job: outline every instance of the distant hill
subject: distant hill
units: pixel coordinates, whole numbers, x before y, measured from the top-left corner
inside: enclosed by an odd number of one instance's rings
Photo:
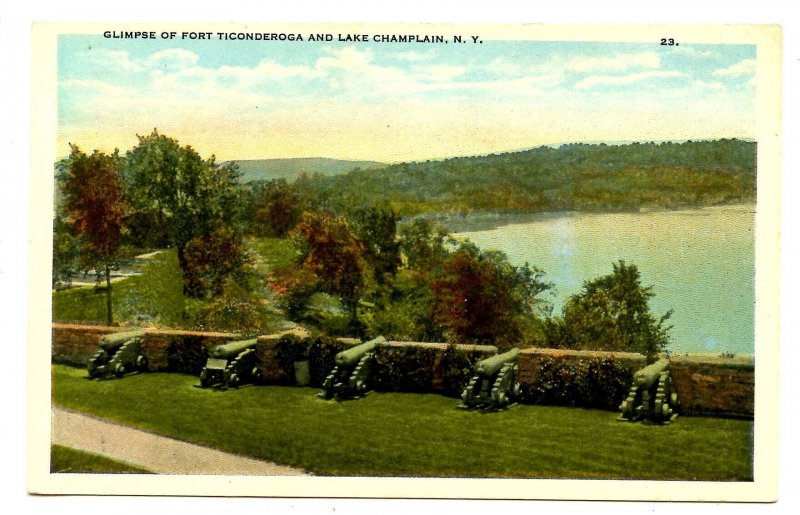
[[[523,151],[388,165],[378,170],[350,172],[296,183],[312,198],[318,198],[327,205],[342,208],[388,202],[402,215],[436,212],[506,211],[523,212],[637,210],[643,207],[675,208],[685,206],[702,206],[754,201],[756,191],[756,143],[733,138],[713,141],[642,143],[616,145],[575,143],[554,148],[545,146]]]
[[[260,180],[267,180],[279,178],[283,178],[291,182],[303,173],[312,176],[318,174],[326,176],[330,176],[342,174],[358,168],[367,169],[384,168],[387,164],[371,161],[362,161],[342,160],[326,158],[291,158],[287,159],[265,159],[228,161],[237,163],[242,174],[240,181],[244,183]]]

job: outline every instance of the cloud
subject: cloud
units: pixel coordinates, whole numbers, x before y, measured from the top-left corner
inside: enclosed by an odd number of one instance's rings
[[[92,49],[83,53],[81,56],[94,66],[98,66],[112,71],[133,72],[139,72],[144,70],[145,66],[138,62],[130,58],[128,52],[123,50]]]
[[[496,58],[489,63],[486,67],[489,71],[499,75],[515,75],[521,73],[521,68],[518,64],[511,62],[506,59],[501,57],[502,58]]]
[[[583,79],[575,85],[575,89],[588,89],[599,85],[620,86],[628,85],[643,81],[655,79],[676,78],[691,78],[688,74],[676,71],[649,71],[647,72],[641,72],[620,76],[590,76]]]
[[[672,47],[672,53],[686,56],[690,57],[703,58],[713,58],[719,56],[716,52],[709,50],[700,50],[694,47],[684,45],[676,47]]]
[[[353,70],[366,67],[372,60],[372,54],[370,50],[359,50],[351,46],[340,49],[325,48],[324,51],[330,55],[322,57],[317,60],[316,67],[322,70],[330,69]]]
[[[75,79],[61,81],[60,86],[67,90],[79,92],[84,94],[104,96],[113,96],[125,94],[125,88],[119,87],[106,82],[97,80]]]
[[[410,51],[397,53],[395,56],[397,58],[404,61],[415,62],[428,60],[432,59],[436,54],[432,51],[424,52]]]
[[[466,73],[467,69],[462,66],[457,66],[439,65],[437,66],[430,66],[422,68],[420,70],[419,78],[430,81],[434,81],[438,82],[451,80]]]
[[[176,48],[172,48],[156,52],[148,56],[144,61],[147,67],[151,68],[155,67],[160,68],[170,68],[181,69],[196,65],[199,59],[198,55],[188,50]]]
[[[581,73],[604,71],[625,71],[632,68],[642,68],[655,69],[660,67],[660,59],[657,53],[653,52],[644,52],[633,54],[618,54],[613,57],[587,57],[571,59],[566,63],[564,67],[566,71]]]
[[[717,82],[709,82],[697,79],[692,82],[692,87],[700,91],[725,91],[727,90],[726,86],[721,83]]]
[[[713,71],[711,75],[718,77],[738,77],[744,75],[754,74],[756,70],[756,63],[755,59],[745,59],[734,64],[726,68],[718,69]]]

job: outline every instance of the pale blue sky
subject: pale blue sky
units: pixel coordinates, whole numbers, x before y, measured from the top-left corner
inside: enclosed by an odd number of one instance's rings
[[[485,41],[481,44],[360,43],[329,42],[122,40],[93,35],[61,35],[58,48],[58,153],[68,153],[68,141],[87,149],[128,149],[136,143],[135,135],[157,128],[208,155],[215,152],[219,159],[322,156],[338,158],[401,161],[493,152],[573,141],[674,140],[726,137],[755,138],[755,45],[699,45],[661,46],[657,44],[519,41]]]

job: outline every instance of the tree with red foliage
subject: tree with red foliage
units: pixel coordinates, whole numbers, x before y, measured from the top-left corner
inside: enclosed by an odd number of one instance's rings
[[[553,286],[543,281],[543,273],[539,270],[528,266],[516,267],[510,264],[503,253],[496,251],[482,251],[472,243],[466,242],[445,258],[438,276],[432,284],[435,295],[434,319],[444,327],[448,339],[462,342],[489,343],[504,347],[516,346],[524,335],[526,326],[540,316],[547,313],[551,306],[538,296]]]
[[[106,283],[107,309],[107,322],[110,326],[113,322],[110,273],[121,241],[125,211],[119,177],[119,172],[122,162],[117,150],[111,156],[95,150],[90,156],[84,153],[75,145],[71,145],[71,155],[61,162],[60,184],[64,195],[64,207],[71,230],[81,241],[81,262],[87,269],[92,268],[104,273]]]
[[[339,297],[345,309],[349,313],[351,329],[356,332],[360,331],[357,315],[358,304],[364,284],[365,269],[366,265],[363,258],[365,250],[362,242],[354,236],[345,219],[325,214],[306,212],[295,229],[295,234],[301,250],[300,261],[302,265],[319,279],[318,285],[321,291]]]
[[[220,227],[205,235],[193,238],[187,243],[183,254],[184,262],[183,276],[184,280],[184,291],[191,296],[198,298],[220,295],[223,291],[223,286],[226,278],[230,277],[235,279],[237,275],[242,275],[247,261],[247,253],[240,233],[225,227]]]

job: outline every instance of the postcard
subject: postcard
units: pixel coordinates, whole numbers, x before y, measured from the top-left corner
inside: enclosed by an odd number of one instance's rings
[[[33,29],[29,363],[29,490],[34,493],[296,497],[724,501],[773,501],[777,493],[781,68],[782,38],[779,26],[605,26],[569,25],[36,23]]]

